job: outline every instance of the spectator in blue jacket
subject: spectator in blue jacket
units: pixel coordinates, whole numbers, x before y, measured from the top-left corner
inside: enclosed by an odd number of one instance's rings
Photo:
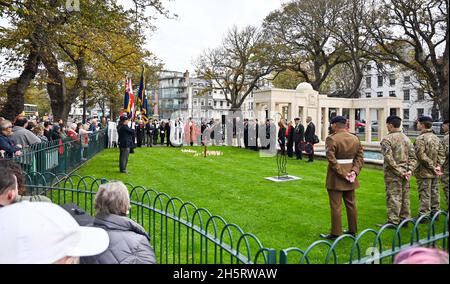
[[[12,127],[13,129],[12,123],[8,120],[4,120],[0,122],[0,150],[3,150],[6,158],[9,158],[14,156],[18,156],[22,155],[21,150],[22,146],[20,145],[14,145],[12,141],[11,142],[10,137],[12,134]]]

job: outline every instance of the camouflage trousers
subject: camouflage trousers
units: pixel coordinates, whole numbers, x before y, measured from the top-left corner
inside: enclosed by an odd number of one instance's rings
[[[449,210],[449,175],[450,174],[446,173],[442,176],[442,184],[445,195],[447,206],[447,210]]]
[[[410,206],[410,186],[409,181],[399,177],[391,175],[385,175],[386,195],[388,222],[395,224],[399,224],[402,220],[407,219],[411,217]]]
[[[440,198],[438,186],[438,178],[422,179],[417,178],[418,187],[420,203],[419,215],[432,214],[440,210]]]

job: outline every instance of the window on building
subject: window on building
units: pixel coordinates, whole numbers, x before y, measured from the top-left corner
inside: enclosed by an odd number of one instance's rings
[[[371,71],[371,67],[373,67],[369,64],[367,65],[366,66],[366,71]]]
[[[366,92],[366,98],[371,98],[371,93],[370,92]]]
[[[217,101],[214,101],[214,107],[217,107]]]
[[[405,85],[406,83],[410,83],[410,76],[404,76],[404,81]]]
[[[208,102],[208,106],[210,106],[211,107],[213,102],[211,101],[213,100],[209,100]]]
[[[404,100],[406,101],[410,101],[410,90],[405,90],[403,91],[404,95]]]
[[[422,89],[418,89],[417,92],[418,97],[417,98],[418,101],[424,101],[425,99],[424,91]]]
[[[219,91],[219,94],[223,94],[223,91]]]
[[[396,92],[394,91],[390,91],[389,94],[390,97],[396,97]]]
[[[196,89],[194,92],[194,95],[197,95],[198,93],[198,91]]]
[[[383,87],[383,76],[378,76],[378,87]]]
[[[383,97],[383,92],[377,92],[377,97]]]
[[[418,108],[417,111],[417,116],[420,117],[424,115],[424,109],[422,108]]]
[[[403,114],[403,119],[405,120],[409,120],[410,116],[410,110],[408,109],[404,109]]]
[[[198,103],[197,99],[194,99],[193,101],[193,105],[196,106],[198,105]]]
[[[227,107],[231,106],[230,105],[229,101],[228,103],[227,101]]]
[[[201,106],[205,106],[205,100],[203,98],[201,101]]]
[[[220,107],[223,107],[223,101],[220,101]]]
[[[391,87],[396,85],[396,78],[393,76],[391,76],[390,79],[390,85]]]
[[[371,88],[371,77],[366,77],[366,88]]]

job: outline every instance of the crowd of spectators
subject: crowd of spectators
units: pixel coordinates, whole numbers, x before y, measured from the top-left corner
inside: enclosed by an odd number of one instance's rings
[[[48,116],[41,118],[32,117],[32,118],[22,115],[18,115],[12,122],[0,116],[0,158],[9,158],[22,156],[25,149],[40,143],[47,143],[55,141],[59,142],[69,137],[74,141],[78,141],[82,144],[83,148],[87,147],[89,140],[89,135],[107,127],[107,119],[103,117],[100,123],[95,119],[88,119],[85,124],[79,122],[67,123],[62,120],[55,122],[48,120]]]

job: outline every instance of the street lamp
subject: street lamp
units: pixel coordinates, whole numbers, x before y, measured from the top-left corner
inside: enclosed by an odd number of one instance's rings
[[[85,124],[86,122],[86,90],[88,82],[88,80],[86,79],[82,79],[81,82],[82,87],[83,91],[83,112],[82,123]]]

